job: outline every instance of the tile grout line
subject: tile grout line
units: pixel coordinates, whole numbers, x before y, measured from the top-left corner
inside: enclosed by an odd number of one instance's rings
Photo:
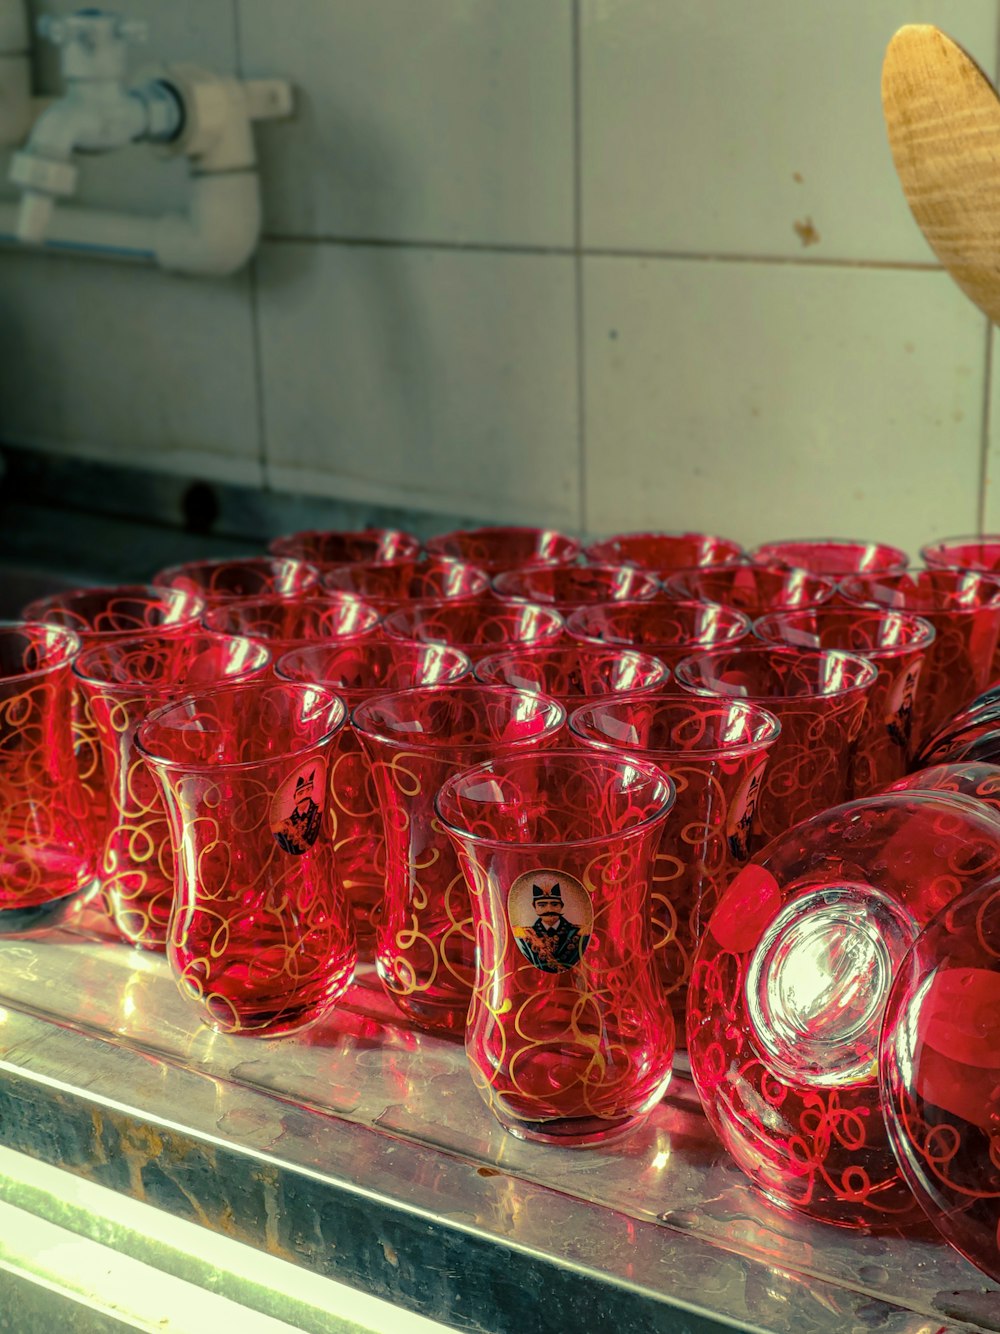
[[[586,532],[587,515],[585,339],[584,282],[582,236],[582,166],[581,27],[580,0],[571,0],[570,14],[571,32],[572,160],[574,293],[577,432],[578,504],[578,526],[581,536]]]
[[[895,271],[940,273],[944,269],[940,263],[927,261],[802,257],[793,256],[635,249],[594,246],[521,244],[517,243],[456,241],[441,239],[380,238],[335,234],[264,233],[262,239],[276,245],[336,245],[349,248],[399,249],[547,256],[573,258],[577,255],[599,258],[747,264],[809,268],[868,269]]]
[[[253,362],[255,411],[258,436],[257,460],[260,471],[261,490],[266,491],[271,489],[269,483],[268,454],[263,382],[263,363],[260,331],[257,253],[249,261],[248,285],[251,325],[251,338]],[[237,74],[240,79],[245,77],[243,58],[243,41],[241,15],[241,0],[232,0],[232,10],[236,55]],[[262,230],[258,247],[265,238]],[[258,188],[262,188],[258,171]]]

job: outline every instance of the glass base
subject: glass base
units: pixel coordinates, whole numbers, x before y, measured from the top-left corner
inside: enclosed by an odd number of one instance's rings
[[[68,894],[33,906],[0,908],[0,934],[17,934],[46,929],[59,925],[75,907],[80,906],[91,897],[97,882],[92,882]]]
[[[584,1148],[595,1145],[611,1143],[626,1136],[636,1129],[648,1118],[650,1108],[639,1113],[630,1115],[620,1120],[609,1120],[593,1117],[570,1118],[531,1123],[507,1121],[493,1113],[505,1131],[517,1139],[572,1148]]]
[[[459,1038],[464,1041],[468,1014],[468,1004],[437,1004],[423,1000],[413,994],[401,995],[386,987],[386,993],[410,1023],[419,1028],[442,1036]]]

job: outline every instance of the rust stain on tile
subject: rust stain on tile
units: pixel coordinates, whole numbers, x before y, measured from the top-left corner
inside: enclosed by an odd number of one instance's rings
[[[804,219],[796,220],[793,224],[793,228],[799,237],[804,248],[818,243],[821,238],[810,216]]]

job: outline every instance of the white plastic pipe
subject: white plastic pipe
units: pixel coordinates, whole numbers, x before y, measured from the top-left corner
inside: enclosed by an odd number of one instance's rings
[[[42,249],[77,253],[137,262],[155,262],[168,271],[204,276],[225,276],[239,270],[254,253],[260,230],[260,200],[256,173],[245,172],[192,178],[189,212],[151,217],[63,206],[55,209]],[[0,243],[17,244],[18,203],[0,204]]]

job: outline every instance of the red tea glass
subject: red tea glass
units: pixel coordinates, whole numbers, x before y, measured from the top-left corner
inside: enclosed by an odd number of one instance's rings
[[[341,699],[321,687],[262,679],[188,696],[151,714],[140,728],[137,746],[155,775],[164,800],[177,853],[177,886],[167,954],[181,992],[197,1004],[205,1021],[221,1032],[275,1036],[303,1028],[339,999],[351,981],[357,952],[349,909],[336,876],[327,807],[327,774],[336,735],[347,719]]]
[[[105,908],[125,940],[152,951],[165,949],[175,881],[175,865],[168,824],[159,791],[137,748],[136,733],[146,714],[194,689],[226,679],[241,680],[264,671],[270,659],[264,646],[242,638],[229,638],[191,629],[173,636],[132,636],[96,644],[82,651],[74,670],[98,728],[110,800],[101,860],[100,880]]]
[[[852,759],[850,795],[860,798],[879,790],[907,772],[913,752],[913,719],[919,704],[923,669],[936,633],[927,621],[909,613],[836,607],[768,614],[754,622],[755,636],[769,643],[811,649],[835,649],[862,656],[874,664],[879,675],[871,690],[864,722]]]
[[[4,622],[0,624],[0,930],[19,930],[54,920],[93,879],[96,860],[94,842],[87,820],[86,798],[76,772],[71,724],[73,689],[72,664],[81,647],[77,635],[61,627],[29,622]]]
[[[488,526],[473,529],[459,530],[429,538],[425,544],[426,550],[436,555],[455,558],[470,562],[490,575],[506,570],[539,564],[572,564],[577,558],[580,548],[578,540],[553,530],[526,526]]]
[[[945,908],[923,931],[899,969],[885,1014],[880,1051],[881,1094],[891,1140],[903,1176],[931,1222],[947,1240],[994,1280],[1000,1280],[1000,957],[1000,883],[994,881]]]
[[[750,637],[751,623],[748,617],[730,608],[706,603],[669,602],[658,599],[654,602],[620,604],[582,608],[566,618],[566,633],[576,640],[638,649],[657,657],[673,670],[681,659],[699,651],[725,644],[733,644]]]
[[[582,606],[622,601],[642,601],[654,597],[659,589],[659,580],[653,575],[632,566],[618,565],[530,567],[504,572],[495,576],[491,582],[497,598],[551,606],[564,615]]]
[[[694,954],[708,920],[729,878],[755,850],[755,807],[769,753],[781,730],[775,717],[755,704],[695,697],[663,696],[610,699],[574,709],[569,718],[570,732],[586,746],[635,756],[656,764],[669,775],[676,791],[675,811],[663,830],[650,885],[654,954],[660,986],[670,1001],[682,1041],[686,995]]]
[[[674,671],[677,684],[697,694],[750,699],[778,717],[782,731],[770,754],[758,802],[757,817],[762,837],[768,841],[805,819],[845,800],[849,795],[851,752],[863,725],[867,701],[879,673],[873,664],[860,657],[833,651],[817,651],[770,647],[741,648],[716,650],[683,660]]]
[[[984,804],[1000,817],[1000,765],[973,761],[935,765],[918,771],[898,780],[888,788],[888,792],[909,791],[938,791],[967,798]]]
[[[69,591],[37,599],[24,609],[23,619],[61,626],[74,631],[84,649],[93,643],[142,633],[169,634],[183,631],[197,623],[205,606],[200,597],[175,589],[159,589],[150,585],[131,585],[95,587]],[[87,819],[102,836],[107,817],[108,797],[102,761],[99,734],[86,697],[74,684],[73,716],[74,746],[78,773],[87,801]]]
[[[296,597],[317,586],[319,575],[317,568],[296,560],[271,556],[198,561],[170,567],[154,575],[152,582],[157,588],[177,588],[201,597],[208,608],[236,599],[276,596]]]
[[[741,545],[729,539],[695,532],[670,533],[656,532],[631,532],[608,537],[591,543],[584,550],[589,561],[631,564],[654,572],[664,578],[678,570],[707,565],[722,565],[745,560],[745,552]]]
[[[472,991],[475,945],[471,905],[453,849],[435,813],[434,800],[440,786],[456,772],[477,763],[551,743],[566,718],[560,705],[539,695],[509,688],[460,683],[414,689],[373,697],[353,710],[353,723],[370,760],[384,818],[387,864],[383,911],[376,930],[376,966],[388,994],[408,1018],[424,1028],[462,1033]]]
[[[586,700],[623,692],[635,693],[663,689],[669,675],[668,669],[657,658],[628,650],[596,645],[560,643],[552,646],[520,648],[493,654],[476,664],[475,677],[486,685],[505,685],[538,692],[558,700],[567,710]]]
[[[323,575],[323,585],[329,592],[352,594],[377,607],[383,615],[411,601],[480,597],[489,591],[489,576],[480,569],[467,563],[438,557],[419,559],[401,559],[390,562],[364,562],[332,568]]]
[[[361,530],[305,530],[272,539],[267,548],[273,556],[288,558],[322,567],[358,561],[386,561],[420,556],[421,542],[416,536],[402,530],[385,528],[373,528]]]
[[[494,759],[462,773],[442,785],[437,810],[455,846],[472,901],[477,965],[465,1045],[477,1088],[504,1129],[520,1138],[575,1147],[602,1142],[639,1124],[662,1095],[670,1079],[675,1026],[655,971],[648,908],[648,884],[655,854],[673,802],[672,783],[657,767],[632,757],[554,750]]]
[[[338,875],[350,900],[360,957],[373,959],[376,927],[380,916],[386,877],[386,851],[382,805],[367,755],[350,721],[339,734],[329,774],[329,810]],[[322,686],[335,692],[352,712],[361,703],[382,693],[452,682],[469,675],[470,662],[462,652],[444,645],[367,638],[344,645],[312,645],[291,650],[278,659],[275,671],[280,678]]]
[[[860,573],[889,573],[905,569],[909,563],[907,553],[890,545],[845,539],[820,539],[784,540],[762,544],[751,553],[751,559],[755,564],[801,568],[814,573],[838,579]]]
[[[967,536],[943,539],[920,548],[920,555],[926,565],[932,568],[951,568],[991,572],[1000,571],[1000,535],[991,534],[979,536]]]
[[[851,604],[887,607],[920,615],[933,626],[937,635],[926,656],[919,706],[914,729],[918,743],[926,739],[955,712],[976,697],[990,683],[991,667],[1000,629],[1000,576],[977,572],[938,569],[906,571],[845,579],[840,586],[841,596]]]
[[[504,647],[534,644],[551,645],[562,637],[564,624],[558,613],[550,608],[520,603],[502,603],[490,597],[478,601],[448,600],[420,602],[405,606],[387,616],[383,623],[383,632],[390,638],[422,643],[444,643],[459,649],[474,663]]]
[[[372,636],[381,622],[378,610],[355,598],[346,596],[337,598],[305,596],[293,599],[278,597],[234,600],[211,609],[204,614],[203,625],[212,632],[246,637],[264,642],[274,656],[299,645],[321,641],[355,641]]]
[[[913,1221],[919,1213],[892,1154],[876,1077],[879,1034],[892,983],[915,936],[939,909],[962,893],[995,879],[1000,871],[1000,825],[992,812],[967,800],[939,793],[909,792],[868,798],[828,810],[777,840],[733,879],[711,919],[695,962],[688,996],[688,1048],[693,1078],[711,1124],[739,1165],[771,1199],[828,1222],[855,1227],[895,1226]]]
[[[747,564],[732,564],[679,571],[665,580],[663,590],[667,597],[682,600],[718,603],[742,611],[754,618],[771,611],[815,606],[826,603],[833,597],[836,587],[835,580],[800,569]]]

